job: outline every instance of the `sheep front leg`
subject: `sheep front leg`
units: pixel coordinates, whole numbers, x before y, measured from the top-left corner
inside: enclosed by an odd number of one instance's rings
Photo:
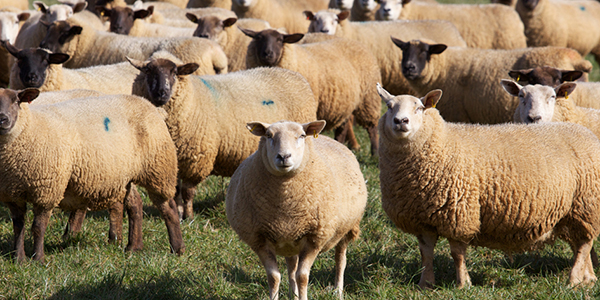
[[[419,283],[419,286],[423,289],[432,288],[435,284],[435,277],[433,268],[434,250],[436,243],[437,243],[438,235],[433,233],[425,233],[417,236],[419,243],[419,247],[422,259],[422,265],[423,269]]]
[[[307,293],[308,295],[308,286],[310,271],[315,260],[320,250],[308,243],[301,251],[299,255],[299,259],[298,268],[296,275],[296,280],[298,287],[300,300],[308,300]]]
[[[52,209],[46,209],[36,205],[34,205],[34,218],[31,230],[33,235],[34,243],[34,250],[33,259],[42,263],[43,263],[45,258],[44,247],[44,237],[50,217],[52,213]]]
[[[63,235],[62,237],[65,241],[66,240],[72,237],[77,233],[81,232],[83,222],[85,218],[87,211],[84,209],[80,209],[78,210],[72,211],[70,212],[68,222]]]
[[[379,142],[379,138],[377,125],[376,125],[366,128],[370,139],[371,147],[371,155],[374,156],[378,156]]]
[[[183,243],[181,231],[179,221],[179,217],[177,213],[177,207],[173,198],[168,199],[168,200],[154,193],[150,193],[150,197],[155,206],[157,207],[161,215],[165,222],[168,231],[169,239],[171,247],[171,251],[179,255],[184,253],[185,247]]]
[[[15,258],[18,263],[25,261],[24,240],[24,233],[25,217],[27,208],[25,203],[17,203],[9,202],[5,204],[9,207],[11,214],[11,218],[13,222],[14,241],[13,248],[15,254]]]
[[[189,218],[192,219],[194,214],[193,209],[193,200],[197,192],[196,185],[192,184],[184,183],[183,182],[177,186],[178,195],[176,195],[175,199],[177,202],[177,210],[179,213],[181,219],[184,220]]]
[[[353,129],[354,117],[351,115],[345,123],[341,126],[335,129],[335,140],[343,144],[347,141],[350,149],[357,151],[360,149],[360,145],[356,139]]]
[[[132,184],[129,189],[128,194],[126,198],[125,205],[129,220],[129,225],[128,244],[125,251],[137,251],[143,248],[142,230],[143,214],[143,203],[141,197],[138,192],[134,184]]]
[[[571,286],[576,286],[580,284],[589,284],[595,282],[597,279],[594,273],[590,253],[593,244],[593,240],[588,240],[590,241],[584,242],[578,246],[574,245],[570,245],[574,253],[574,262],[573,267],[571,271],[569,281]]]
[[[298,299],[298,288],[295,276],[296,276],[297,269],[298,265],[298,256],[296,255],[294,256],[285,258],[286,260],[288,274],[289,284],[289,299]]]
[[[109,228],[108,241],[110,244],[115,243],[120,244],[122,241],[123,214],[123,203],[119,202],[120,201],[115,201],[109,208]]]
[[[336,290],[340,299],[343,299],[343,293],[344,273],[347,263],[346,254],[348,243],[348,239],[344,238],[335,246],[335,257],[336,269],[335,284]]]
[[[465,259],[468,246],[468,244],[458,241],[452,239],[448,239],[451,250],[451,254],[453,258],[455,266],[457,279],[457,287],[460,288],[471,285],[471,281],[466,267],[466,263]]]
[[[278,300],[279,296],[279,288],[281,277],[278,267],[275,252],[265,247],[261,248],[254,252],[256,252],[264,267],[266,272],[269,288],[269,296],[270,300]]]

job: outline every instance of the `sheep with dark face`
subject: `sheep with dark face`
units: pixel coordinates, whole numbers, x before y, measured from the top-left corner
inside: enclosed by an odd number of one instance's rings
[[[131,36],[144,37],[191,37],[195,29],[191,28],[185,28],[145,22],[143,19],[153,14],[154,10],[154,6],[150,6],[146,9],[138,9],[134,10],[129,7],[115,7],[111,9],[103,7],[96,8],[105,16],[109,18],[110,27],[109,28],[110,32]]]

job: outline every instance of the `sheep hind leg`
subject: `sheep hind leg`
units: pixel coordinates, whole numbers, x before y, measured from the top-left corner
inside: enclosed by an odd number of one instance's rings
[[[108,240],[109,244],[120,244],[122,241],[123,214],[123,203],[119,201],[115,201],[109,208],[109,229]]]
[[[356,139],[353,128],[354,116],[351,115],[345,123],[341,126],[335,129],[335,133],[334,133],[336,141],[337,141],[343,144],[347,141],[350,149],[357,151],[360,149],[360,145]],[[309,134],[311,133],[306,133]]]
[[[34,250],[33,259],[42,263],[43,263],[45,258],[44,247],[44,237],[50,217],[52,213],[52,209],[45,209],[41,207],[34,205],[34,218],[33,223],[31,229],[34,241]]]
[[[135,185],[131,184],[126,197],[125,206],[129,220],[128,244],[125,251],[137,251],[143,248],[142,230],[143,214],[143,203]]]
[[[177,212],[177,207],[173,198],[167,199],[164,197],[153,193],[149,193],[150,198],[153,203],[158,209],[161,215],[165,222],[167,229],[172,252],[180,255],[184,253],[185,248],[182,237],[182,234],[179,222],[179,218]]]
[[[422,272],[418,286],[423,289],[427,289],[432,288],[435,284],[435,277],[433,267],[434,253],[434,249],[438,239],[438,235],[433,233],[425,233],[417,236],[419,243],[419,247],[421,255],[423,271]]]
[[[87,211],[84,209],[78,209],[80,210],[70,211],[69,217],[67,225],[62,236],[63,240],[67,240],[71,238],[76,234],[81,232],[82,227]]]
[[[196,185],[192,184],[192,185],[181,182],[177,185],[177,193],[175,197],[175,200],[177,204],[177,210],[179,214],[180,219],[183,220],[190,218],[193,218],[194,213],[193,210],[193,201],[197,191]]]
[[[278,269],[277,261],[275,253],[269,249],[265,247],[261,248],[262,249],[255,250],[265,269],[267,277],[269,288],[269,300],[279,300],[279,287],[281,279],[281,275]]]
[[[591,259],[590,251],[594,242],[591,240],[583,243],[578,246],[574,245],[570,245],[574,253],[574,262],[573,267],[570,274],[569,282],[572,287],[582,284],[586,285],[595,282],[597,279],[594,273],[592,264]]]
[[[19,263],[23,262],[25,259],[24,243],[25,223],[25,218],[27,207],[25,203],[17,203],[9,202],[5,204],[9,207],[11,214],[11,218],[13,222],[14,241],[13,246],[16,261]]]
[[[468,246],[468,244],[459,241],[448,239],[451,250],[451,254],[453,258],[455,266],[457,279],[456,283],[458,288],[463,288],[466,286],[471,286],[471,281],[466,267],[466,263],[465,259]]]
[[[335,283],[335,287],[338,294],[339,300],[343,299],[344,272],[346,267],[347,261],[346,253],[349,240],[344,238],[335,246],[335,264],[336,268]]]
[[[377,124],[376,124],[365,129],[367,130],[370,139],[371,147],[371,155],[374,156],[378,156],[379,143],[379,139],[378,132]]]
[[[298,263],[298,257],[296,254],[295,256],[287,257],[285,258],[287,267],[289,283],[289,299],[298,299],[298,286],[296,280],[295,275],[297,271]]]

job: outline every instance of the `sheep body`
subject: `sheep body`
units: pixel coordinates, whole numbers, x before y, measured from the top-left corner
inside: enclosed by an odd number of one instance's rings
[[[231,10],[232,5],[231,0],[189,0],[186,6],[188,8],[200,8],[213,7]]]
[[[238,3],[239,0],[233,0],[231,9],[234,11],[239,18],[248,18],[261,19],[267,21],[274,28],[285,28],[289,33],[305,32],[309,25],[308,21],[302,14],[303,9],[314,9],[293,1],[285,2],[274,0],[253,0],[250,6],[244,6]],[[327,9],[327,4],[323,7],[319,7],[316,9]]]
[[[0,3],[0,7],[6,7],[11,6],[9,7],[14,7],[21,10],[27,10],[29,6],[29,1],[25,0],[1,0]]]

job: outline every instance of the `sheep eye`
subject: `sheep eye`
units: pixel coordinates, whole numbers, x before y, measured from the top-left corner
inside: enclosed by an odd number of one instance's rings
[[[303,138],[302,139],[306,138],[306,136],[307,135],[303,134],[302,135],[301,134],[299,138]]]
[[[269,133],[270,134],[268,134],[265,136],[269,139],[272,139],[273,137],[273,135]]]
[[[417,106],[416,112],[420,112],[424,111],[424,106],[419,106],[418,108]]]

